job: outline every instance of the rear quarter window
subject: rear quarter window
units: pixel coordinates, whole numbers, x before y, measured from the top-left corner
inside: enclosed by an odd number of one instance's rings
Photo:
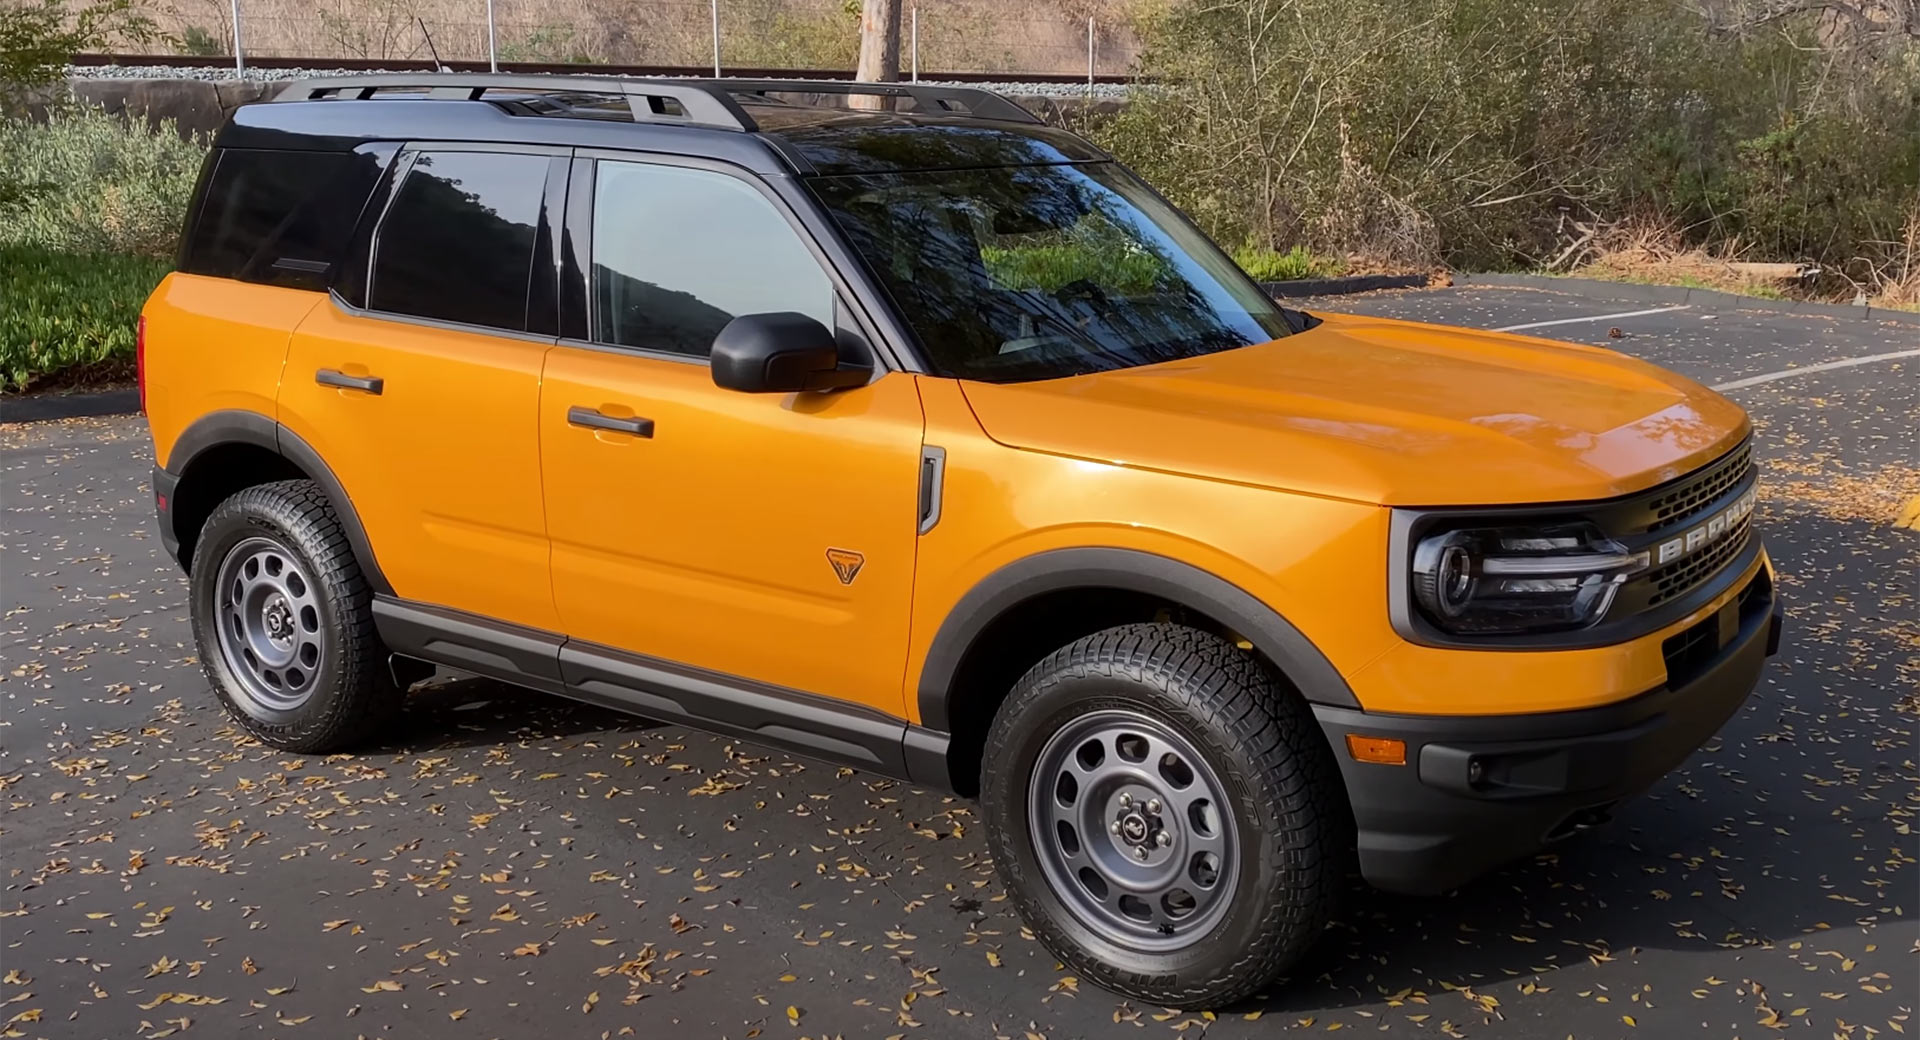
[[[189,273],[319,291],[326,288],[369,195],[398,146],[374,144],[349,153],[227,148],[217,151],[200,205],[182,252],[181,269]]]

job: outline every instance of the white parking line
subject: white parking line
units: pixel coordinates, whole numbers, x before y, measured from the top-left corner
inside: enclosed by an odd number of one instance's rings
[[[1712,389],[1719,391],[1728,391],[1811,373],[1910,357],[1920,357],[1920,348],[1839,360],[1782,370],[1714,385]]]
[[[1536,322],[1513,325],[1497,328],[1491,331],[1515,331],[1576,323],[1635,317],[1689,309],[1689,305],[1677,305],[1666,307]]]

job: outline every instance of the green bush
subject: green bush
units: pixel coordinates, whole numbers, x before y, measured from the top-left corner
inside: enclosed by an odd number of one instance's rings
[[[173,256],[184,214],[206,147],[203,142],[183,140],[168,123],[153,133],[140,121],[129,122],[92,107],[72,104],[55,107],[44,124],[18,120],[0,121],[0,244],[29,244],[73,254],[122,253],[157,258]]]
[[[1296,244],[1284,253],[1260,245],[1247,245],[1233,252],[1233,259],[1250,277],[1259,282],[1282,281],[1330,277],[1340,273],[1341,266],[1338,262],[1315,256],[1305,246]]]
[[[92,366],[105,376],[123,375],[134,359],[135,321],[146,298],[171,267],[167,261],[124,255],[79,255],[36,246],[0,245],[0,389],[19,390],[38,377],[77,366]]]

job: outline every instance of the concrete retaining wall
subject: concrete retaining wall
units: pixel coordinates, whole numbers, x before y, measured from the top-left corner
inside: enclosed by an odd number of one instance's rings
[[[114,114],[146,119],[150,127],[157,129],[163,121],[171,120],[183,135],[206,135],[218,129],[238,106],[268,98],[285,84],[251,80],[223,80],[106,78],[70,79],[66,85],[78,99]],[[51,94],[47,90],[28,95],[26,105],[29,118],[43,117]]]

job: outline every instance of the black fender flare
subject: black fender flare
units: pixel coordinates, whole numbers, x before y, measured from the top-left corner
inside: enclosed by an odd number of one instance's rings
[[[373,592],[390,595],[394,592],[379,566],[364,527],[343,485],[317,452],[307,442],[272,418],[246,410],[224,410],[209,413],[194,421],[177,437],[162,468],[176,478],[183,477],[196,459],[205,452],[222,445],[240,443],[263,448],[288,460],[309,476],[329,498],[363,574]]]
[[[958,671],[977,638],[1003,613],[1040,594],[1074,588],[1109,588],[1151,595],[1205,614],[1252,642],[1310,702],[1356,709],[1361,705],[1332,663],[1296,626],[1252,595],[1212,573],[1171,558],[1137,550],[1106,547],[1054,549],[1016,560],[987,576],[965,594],[942,623],[925,658],[916,695],[923,728],[952,733],[951,700]]]

